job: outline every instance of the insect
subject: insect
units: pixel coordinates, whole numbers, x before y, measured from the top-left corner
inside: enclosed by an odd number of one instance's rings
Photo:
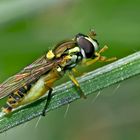
[[[99,50],[99,45],[96,39],[95,40],[95,35],[96,35],[94,31],[89,31],[91,32],[87,35],[81,34],[82,33],[77,34],[74,38],[69,40],[63,41],[57,44],[54,49],[50,50],[44,55],[38,59],[30,65],[24,68],[22,71],[3,82],[0,86],[0,99],[6,97],[8,98],[5,104],[2,108],[2,112],[6,114],[9,114],[12,110],[16,109],[21,106],[34,102],[45,94],[48,94],[46,98],[46,103],[42,112],[42,115],[45,116],[45,112],[51,98],[52,89],[54,82],[58,80],[67,72],[69,77],[71,80],[79,90],[79,93],[81,97],[86,98],[86,97],[82,91],[78,82],[74,76],[73,73],[74,73],[74,69],[77,65],[81,63],[87,66],[92,64],[98,61],[106,62],[115,60],[116,58],[115,57],[109,58],[100,55],[109,47],[106,46]]]

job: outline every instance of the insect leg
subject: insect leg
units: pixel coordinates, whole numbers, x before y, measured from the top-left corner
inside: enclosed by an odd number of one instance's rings
[[[117,59],[116,57],[107,58],[103,56],[100,55],[100,56],[99,60],[103,62],[108,62],[113,61]],[[103,53],[104,52],[108,49],[108,46],[105,45],[98,53],[99,54]]]
[[[108,46],[106,44],[104,47],[100,49],[98,53],[100,54],[104,52],[108,49]]]
[[[42,112],[42,116],[45,116],[46,112],[46,110],[51,100],[51,96],[52,98],[51,94],[53,90],[52,88],[49,88],[48,96],[47,96],[45,100],[46,100],[46,102],[44,108]]]
[[[108,62],[113,61],[117,59],[116,57],[107,58],[103,56],[100,56],[100,57],[99,61],[104,62]]]
[[[116,57],[107,58],[103,56],[102,57],[101,55],[99,60],[104,62],[108,62],[113,61],[117,59]],[[98,53],[100,54],[104,52],[108,49],[108,46],[105,45]]]
[[[72,68],[72,72],[75,73],[79,73],[77,69],[76,68]]]
[[[100,55],[95,58],[91,60],[83,62],[83,64],[88,66],[93,64],[97,62],[100,58]]]
[[[74,76],[72,72],[70,70],[68,74],[68,75],[71,80],[77,88],[78,89],[80,93],[80,97],[85,98],[86,98],[86,97],[83,92],[77,80]]]
[[[95,52],[96,59],[95,57],[94,59],[84,62],[86,66],[87,64],[87,66],[93,64],[98,61],[104,62],[108,62],[113,61],[117,59],[116,57],[106,58],[105,56],[101,56],[101,53],[105,52],[108,48],[109,47],[105,45],[99,52]]]

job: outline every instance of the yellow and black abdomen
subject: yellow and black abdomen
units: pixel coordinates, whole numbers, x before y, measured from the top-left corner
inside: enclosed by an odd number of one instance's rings
[[[20,106],[24,105],[29,104],[35,101],[45,94],[53,85],[53,84],[56,80],[60,78],[60,75],[57,70],[53,70],[51,71],[45,75],[41,76],[40,78],[36,80],[31,82],[32,83],[27,84],[24,86],[20,88],[16,91],[11,93],[10,94],[6,103],[2,108],[2,112],[6,113],[7,114],[9,113],[14,109]]]
[[[25,96],[27,96],[28,93],[33,85],[35,84],[37,80],[35,81],[30,82],[32,83],[28,83],[14,92],[10,93],[8,97],[8,99],[6,103],[2,108],[2,111],[6,113],[7,113],[11,112],[13,108],[17,107],[22,100],[23,100]]]

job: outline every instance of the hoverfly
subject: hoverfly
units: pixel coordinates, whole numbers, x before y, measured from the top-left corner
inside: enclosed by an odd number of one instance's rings
[[[79,89],[81,97],[85,98],[85,96],[81,89],[79,84],[73,74],[73,69],[80,63],[82,63],[86,65],[90,65],[98,61],[108,62],[116,59],[115,57],[111,58],[107,58],[101,55],[108,47],[106,46],[99,50],[99,45],[96,39],[95,40],[95,35],[96,35],[94,31],[91,31],[88,36],[80,33],[78,34],[72,39],[65,41],[63,41],[57,44],[54,49],[50,50],[44,55],[38,59],[30,65],[24,68],[22,71],[3,82],[0,86],[0,99],[4,98],[4,97],[8,96],[7,102],[5,104],[2,108],[2,112],[5,114],[9,114],[13,109],[16,109],[21,106],[31,103],[42,97],[48,90],[46,104],[43,109],[42,114],[44,117],[46,109],[51,99],[52,87],[55,81],[59,79],[67,72],[68,72],[69,77],[74,84]]]

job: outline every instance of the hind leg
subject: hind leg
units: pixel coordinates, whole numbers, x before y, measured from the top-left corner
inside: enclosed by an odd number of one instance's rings
[[[49,104],[51,100],[52,94],[53,89],[51,88],[50,87],[48,94],[48,95],[45,100],[46,100],[46,102],[42,112],[42,116],[45,116],[46,112],[46,108],[47,109]]]

